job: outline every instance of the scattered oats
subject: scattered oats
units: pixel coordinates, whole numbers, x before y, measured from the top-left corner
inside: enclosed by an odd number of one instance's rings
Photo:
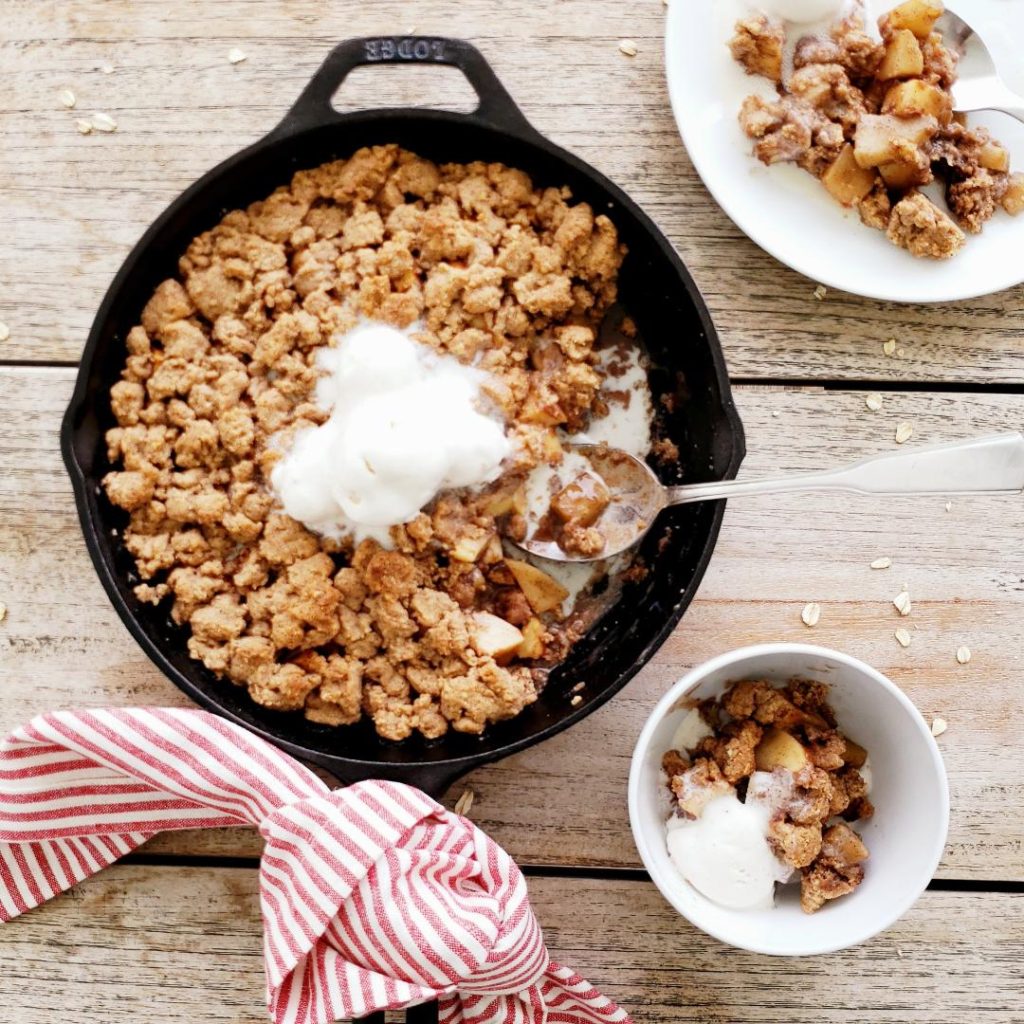
[[[228,51],[227,58],[232,65],[237,64],[247,60],[247,55],[240,49],[236,47]]]
[[[952,503],[951,501],[947,501],[945,505],[945,509],[947,513],[951,512],[952,510]]]
[[[4,342],[8,340],[10,336],[10,330],[8,326],[4,323],[0,321],[0,343]]]
[[[820,619],[821,613],[821,606],[816,602],[810,602],[802,609],[801,618],[804,624],[808,627],[813,627],[817,625]]]
[[[948,730],[948,722],[943,718],[939,717],[935,717],[931,724],[931,732],[934,737],[940,736]]]
[[[895,440],[897,444],[902,444],[909,440],[913,433],[913,424],[908,421],[902,421],[897,425],[895,433]]]
[[[968,664],[970,662],[972,655],[970,648],[965,645],[960,647],[959,647],[956,653],[956,659],[959,664],[964,665]]]
[[[896,353],[896,357],[901,359],[905,357],[905,350],[902,348],[898,348]]]
[[[576,707],[580,705],[583,701],[582,695],[578,694],[571,698],[570,702],[571,706]]]
[[[772,412],[772,417],[774,418],[778,418],[781,416],[781,412],[777,410],[776,410]]]
[[[619,51],[626,56],[631,57],[635,57],[638,52],[637,44],[632,39],[623,39],[619,45]]]
[[[877,412],[882,408],[883,402],[882,396],[877,393],[872,393],[866,396],[865,403],[866,407],[871,411]]]
[[[79,133],[83,135],[87,135],[91,133],[93,129],[93,125],[89,120],[79,119],[76,122],[76,127]]]
[[[886,356],[891,357],[896,353],[896,343],[895,338],[891,338],[883,344],[883,352]]]
[[[813,291],[813,297],[819,302],[824,300],[827,295],[827,288],[824,286],[819,284]]]
[[[882,570],[890,568],[892,564],[892,559],[888,557],[881,557],[870,563],[870,568],[876,570]]]
[[[102,74],[108,75],[113,74],[114,68],[110,63],[105,63],[100,66],[100,70]]]
[[[897,609],[902,617],[908,616],[912,610],[912,606],[910,596],[907,590],[903,590],[894,598],[892,603]]]
[[[415,35],[417,31],[417,26],[413,25],[406,29],[405,34],[409,36]]]
[[[898,947],[896,947],[895,949],[896,955],[897,953],[898,958],[902,959],[904,958],[904,954],[902,950]]]
[[[0,602],[0,624],[6,619],[7,609],[6,605]]]
[[[59,99],[62,105],[68,109],[72,109],[76,106],[77,100],[74,92],[69,88],[65,88],[59,92]]]
[[[908,648],[911,643],[911,634],[905,629],[903,627],[896,629],[894,635],[899,644],[904,648]]]
[[[580,682],[575,684],[571,692],[574,693],[580,693],[585,688],[586,684],[584,682]]]
[[[460,796],[454,807],[454,813],[461,816],[468,816],[473,803],[475,794],[473,790],[467,788]]]
[[[107,133],[111,133],[117,130],[118,125],[114,118],[105,113],[99,112],[93,114],[91,119],[93,129]]]

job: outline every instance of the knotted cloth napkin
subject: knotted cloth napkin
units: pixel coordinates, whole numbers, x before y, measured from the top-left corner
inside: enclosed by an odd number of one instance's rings
[[[367,781],[333,792],[305,766],[242,728],[199,710],[130,709],[54,713],[41,716],[0,742],[0,923],[14,918],[109,865],[160,831],[256,824],[266,842],[259,872],[268,1008],[277,1024],[319,1024],[438,999],[440,1024],[632,1024],[625,1013],[569,969],[551,962],[529,902],[524,878],[509,855],[469,821],[451,813],[418,789],[392,782]]]

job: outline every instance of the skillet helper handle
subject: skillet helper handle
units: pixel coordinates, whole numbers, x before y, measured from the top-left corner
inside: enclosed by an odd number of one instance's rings
[[[456,67],[462,73],[476,92],[480,102],[475,111],[464,116],[468,119],[522,137],[540,137],[522,113],[480,52],[469,42],[452,38],[420,36],[385,36],[350,39],[339,44],[328,56],[280,124],[275,133],[287,134],[332,123],[343,116],[334,109],[331,100],[350,72],[359,66],[384,64],[437,65]]]

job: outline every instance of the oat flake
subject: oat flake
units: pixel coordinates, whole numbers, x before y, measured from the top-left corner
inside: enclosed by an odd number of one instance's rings
[[[894,598],[892,603],[897,609],[901,616],[907,616],[911,613],[912,607],[910,596],[907,590],[903,590]]]
[[[573,696],[570,702],[571,706],[575,707],[580,705],[583,701],[583,697],[578,694]]]
[[[635,57],[639,51],[637,45],[632,39],[623,39],[618,46],[621,53],[629,57]]]
[[[59,94],[59,99],[62,105],[69,109],[73,109],[76,105],[77,100],[75,94],[70,88],[65,88]]]
[[[934,737],[938,737],[947,731],[948,727],[948,722],[943,718],[937,717],[933,719],[931,726],[931,732]]]
[[[881,394],[871,393],[866,397],[865,402],[866,407],[871,411],[879,411],[882,407],[883,402]]]
[[[947,501],[945,505],[945,511],[948,513],[952,511],[952,503],[951,501]]]
[[[247,55],[240,49],[236,47],[231,49],[228,53],[227,57],[229,62],[234,65],[242,62],[247,59]]]
[[[887,557],[882,557],[875,560],[870,564],[870,568],[876,570],[882,570],[890,568],[892,564],[891,558]]]
[[[821,606],[816,602],[811,602],[804,607],[801,614],[801,618],[804,624],[809,627],[815,627],[820,620],[821,612]]]
[[[79,133],[83,135],[91,134],[93,127],[91,122],[83,119],[76,120],[76,127]]]
[[[0,602],[0,622],[3,622],[6,618],[7,613],[7,609],[6,605]]]
[[[114,68],[110,63],[105,63],[100,66],[100,70],[102,74],[108,75],[113,74]]]
[[[91,119],[93,128],[106,133],[111,133],[117,130],[118,125],[114,118],[105,113],[99,112],[93,114]]]
[[[475,795],[473,789],[467,789],[460,796],[454,807],[454,813],[463,816],[468,816],[473,803]]]
[[[813,297],[819,302],[824,300],[827,295],[827,288],[822,285],[818,285],[813,292]]]
[[[896,342],[894,338],[891,338],[883,344],[883,351],[886,356],[890,357],[894,356],[896,349]]]
[[[899,644],[904,648],[908,648],[911,643],[911,634],[905,629],[903,627],[896,629],[894,635]]]
[[[959,647],[956,653],[956,659],[959,664],[964,665],[968,664],[970,661],[972,656],[970,648],[965,645],[960,647]]]
[[[0,321],[0,343],[4,342],[8,340],[10,336],[10,330],[8,326],[4,323]]]
[[[895,433],[895,440],[897,444],[902,444],[909,440],[913,433],[913,424],[908,421],[902,421],[897,425]]]

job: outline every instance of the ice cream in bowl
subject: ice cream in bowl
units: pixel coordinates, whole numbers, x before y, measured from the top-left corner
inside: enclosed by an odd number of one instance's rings
[[[721,941],[756,952],[780,955],[827,953],[863,942],[893,924],[915,901],[933,877],[945,845],[949,811],[948,785],[941,757],[927,724],[906,696],[884,675],[845,654],[805,644],[769,644],[732,651],[692,670],[667,692],[648,719],[634,751],[629,784],[629,811],[634,838],[645,866],[665,898],[690,922]]]

